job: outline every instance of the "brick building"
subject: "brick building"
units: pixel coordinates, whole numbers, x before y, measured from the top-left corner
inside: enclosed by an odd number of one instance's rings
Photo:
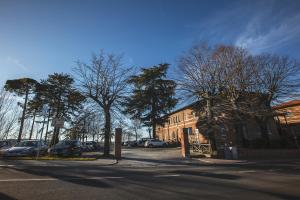
[[[193,108],[194,103],[190,105],[186,106],[175,111],[171,113],[166,116],[164,116],[168,118],[166,123],[162,126],[157,125],[157,134],[160,140],[167,141],[165,142],[172,143],[179,143],[181,139],[182,135],[183,128],[188,128],[189,130],[190,135],[191,135],[196,132],[198,132],[197,127],[198,116],[196,116],[196,113]],[[200,142],[204,143],[208,142],[206,138],[201,134],[200,133],[199,138]]]
[[[284,145],[288,147],[299,147],[300,141],[300,100],[292,100],[273,107],[273,108],[277,113],[278,114],[275,118],[278,123],[278,125],[279,133],[282,139]]]
[[[203,144],[208,144],[212,146],[211,155],[217,155],[223,158],[226,147],[233,146],[240,148],[255,148],[256,143],[261,139],[261,129],[254,119],[249,118],[245,118],[242,123],[236,123],[236,121],[224,120],[221,118],[226,114],[222,113],[216,118],[216,124],[210,129],[207,128],[203,122],[205,115],[204,104],[197,102],[179,109],[165,116],[167,119],[165,125],[157,125],[156,132],[159,139],[171,143],[179,143],[183,133],[183,129],[187,127],[188,131],[190,144],[197,142]],[[268,133],[270,140],[280,140],[275,121],[272,119],[267,122]]]

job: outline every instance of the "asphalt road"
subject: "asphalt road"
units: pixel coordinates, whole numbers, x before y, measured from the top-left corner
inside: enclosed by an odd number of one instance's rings
[[[102,199],[131,200],[136,199],[140,200],[145,199],[213,199],[264,199],[300,199],[300,161],[242,162],[220,162],[216,163],[208,159],[190,161],[182,161],[178,156],[179,149],[126,149],[123,154],[125,158],[117,164],[107,163],[100,161],[92,162],[46,161],[41,162],[33,161],[0,161],[0,200],[25,199],[33,199],[54,200],[67,199],[74,200],[79,199],[83,200]]]

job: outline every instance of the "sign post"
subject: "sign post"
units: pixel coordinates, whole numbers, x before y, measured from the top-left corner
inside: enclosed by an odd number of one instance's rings
[[[121,150],[122,134],[122,129],[120,128],[116,128],[115,131],[115,159],[117,160],[121,159]]]
[[[183,130],[181,140],[182,157],[182,158],[186,159],[190,159],[190,149],[188,136],[189,134],[189,129],[187,128],[183,128]]]

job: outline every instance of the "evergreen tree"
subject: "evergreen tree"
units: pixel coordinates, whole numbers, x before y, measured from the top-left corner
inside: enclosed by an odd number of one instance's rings
[[[141,73],[136,76],[132,76],[128,82],[133,85],[132,95],[126,98],[125,105],[126,107],[125,112],[129,114],[132,119],[140,119],[142,123],[151,128],[152,126],[153,138],[156,138],[156,124],[162,125],[166,120],[161,117],[168,113],[176,105],[178,100],[174,97],[176,85],[174,81],[166,79],[167,70],[170,64],[159,64],[158,66],[154,66],[150,68],[142,68]]]
[[[14,93],[18,95],[19,96],[25,96],[24,103],[22,107],[23,109],[22,115],[20,123],[20,127],[18,137],[18,142],[21,140],[22,136],[23,129],[26,111],[27,110],[27,106],[28,98],[30,94],[35,92],[35,89],[38,84],[38,83],[36,80],[28,78],[21,78],[23,79],[8,80],[6,81],[5,88],[6,90]]]
[[[48,79],[42,81],[43,94],[48,103],[49,108],[50,108],[52,113],[52,117],[58,119],[62,119],[65,121],[70,121],[72,116],[76,115],[76,113],[82,106],[83,101],[84,103],[85,97],[81,93],[76,90],[73,85],[74,84],[74,80],[70,75],[61,73],[61,74],[55,73],[48,76]],[[60,128],[56,127],[54,131],[50,145],[55,145],[58,141]]]

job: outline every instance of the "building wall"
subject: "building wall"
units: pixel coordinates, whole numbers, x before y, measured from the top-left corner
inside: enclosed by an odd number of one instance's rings
[[[175,143],[180,142],[182,136],[183,130],[183,128],[190,128],[191,134],[192,135],[194,135],[196,131],[196,126],[198,118],[195,115],[192,109],[190,108],[185,108],[187,109],[180,110],[170,115],[167,121],[164,125],[165,126],[157,126],[157,134],[160,140],[162,140],[171,143]],[[207,141],[203,135],[203,133],[198,133],[199,141],[203,143],[207,143]]]
[[[208,143],[207,133],[205,134],[206,129],[200,129],[197,126],[198,117],[193,110],[192,107],[188,107],[179,110],[173,113],[168,116],[168,119],[164,126],[157,126],[157,129],[156,129],[159,139],[165,141],[169,143],[175,143],[180,142],[182,133],[183,133],[183,128],[190,128],[189,136],[190,142],[197,140],[201,143]],[[233,121],[220,121],[219,125],[215,128],[214,132],[217,148],[223,149],[226,146],[242,146],[246,147],[249,143],[251,141],[261,138],[261,134],[260,127],[254,119],[245,119],[239,128],[238,132],[236,125]],[[268,121],[269,137],[271,140],[275,140],[279,138],[279,137],[275,121],[273,120]],[[197,132],[198,134],[194,134]]]
[[[277,106],[273,109],[275,109],[279,115],[275,117],[279,123],[278,123],[281,136],[285,141],[284,145],[288,147],[295,147],[299,148],[300,146],[300,108],[299,99],[295,104],[287,102],[287,105],[281,106]]]
[[[276,108],[277,112],[284,114],[283,115],[279,115],[278,118],[281,124],[297,124],[295,123],[300,124],[300,105],[293,105],[291,106],[277,109]]]

